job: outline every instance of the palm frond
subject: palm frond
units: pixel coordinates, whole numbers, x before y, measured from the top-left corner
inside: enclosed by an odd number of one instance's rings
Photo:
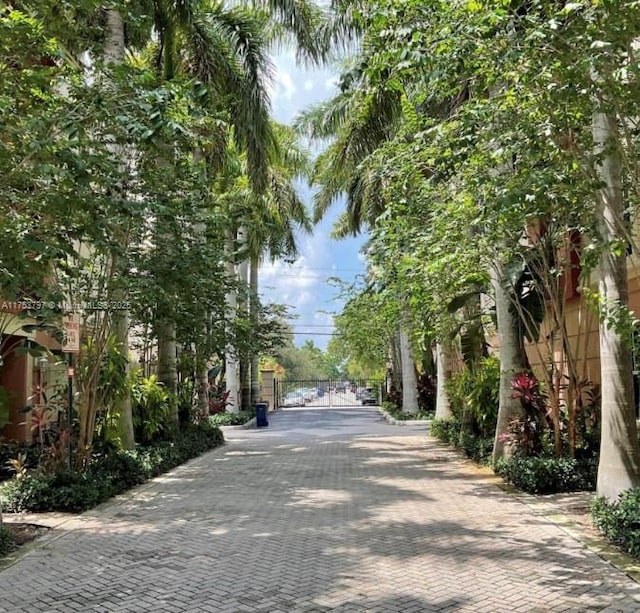
[[[266,52],[266,43],[263,36],[266,23],[264,16],[241,7],[226,8],[222,3],[212,5],[206,14],[193,17],[188,32],[191,67],[192,73],[209,86],[222,104],[229,110],[231,122],[234,128],[234,136],[240,147],[246,151],[249,174],[257,190],[266,187],[269,152],[276,146],[269,120],[270,103],[266,85],[272,74],[273,68]]]
[[[328,58],[330,47],[330,39],[327,35],[327,25],[330,20],[328,12],[324,10],[317,4],[308,0],[253,0],[253,6],[267,11],[274,20],[288,33],[293,37],[296,43],[297,58],[304,62],[317,65],[324,61]]]
[[[341,92],[333,98],[310,107],[295,117],[293,124],[294,128],[300,133],[311,139],[327,139],[335,136],[340,129],[345,125],[349,117],[353,95],[351,92]]]

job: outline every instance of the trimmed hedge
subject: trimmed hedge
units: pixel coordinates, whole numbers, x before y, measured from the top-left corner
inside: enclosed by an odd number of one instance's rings
[[[432,419],[434,415],[433,412],[419,410],[418,412],[412,413],[407,413],[405,412],[395,404],[386,402],[388,403],[383,403],[382,408],[395,419],[403,421],[410,420],[428,420]]]
[[[237,413],[222,412],[214,414],[208,417],[210,423],[217,426],[230,425],[243,425],[255,417],[255,411],[241,411]]]
[[[495,472],[504,479],[519,489],[532,494],[541,494],[591,490],[595,488],[597,469],[597,459],[579,460],[568,458],[540,457],[514,457],[507,459],[500,459],[495,466]]]
[[[430,434],[442,442],[455,448],[461,451],[469,458],[480,463],[485,464],[490,462],[492,455],[494,442],[494,438],[484,438],[467,433],[462,433],[462,422],[454,416],[450,419],[446,420],[437,419],[432,421],[430,428]]]
[[[430,429],[430,434],[444,443],[450,445],[454,445],[454,440],[457,444],[460,435],[461,423],[457,418],[452,417],[449,419],[434,419],[431,424]]]
[[[0,500],[5,510],[15,512],[29,511],[34,512],[56,511],[71,512],[82,512],[179,465],[223,443],[225,438],[216,426],[205,422],[181,432],[173,442],[163,442],[129,451],[113,452],[93,460],[85,473],[67,472],[54,475],[31,473],[20,479],[13,479],[0,486]]]
[[[609,502],[603,497],[596,498],[592,504],[591,511],[594,524],[606,537],[625,551],[640,559],[640,487],[623,492],[615,502]]]

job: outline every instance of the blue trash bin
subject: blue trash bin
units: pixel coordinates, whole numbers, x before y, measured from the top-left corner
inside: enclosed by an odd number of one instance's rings
[[[255,403],[256,425],[257,428],[266,427],[268,426],[267,413],[268,407],[268,403]]]

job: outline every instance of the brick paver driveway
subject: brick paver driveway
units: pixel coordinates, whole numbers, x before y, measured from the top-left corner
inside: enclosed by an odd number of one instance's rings
[[[379,612],[466,611],[639,611],[639,586],[560,530],[424,437],[424,429],[385,425],[373,409],[291,410],[271,415],[269,430],[232,432],[229,444],[170,473],[123,502],[86,514],[65,534],[49,541],[0,574],[0,611],[258,612],[364,611]]]

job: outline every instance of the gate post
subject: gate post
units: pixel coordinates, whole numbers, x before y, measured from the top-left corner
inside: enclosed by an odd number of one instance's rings
[[[262,384],[260,390],[260,402],[268,402],[268,410],[275,410],[276,408],[275,370],[274,369],[266,368],[261,370],[262,380]]]

